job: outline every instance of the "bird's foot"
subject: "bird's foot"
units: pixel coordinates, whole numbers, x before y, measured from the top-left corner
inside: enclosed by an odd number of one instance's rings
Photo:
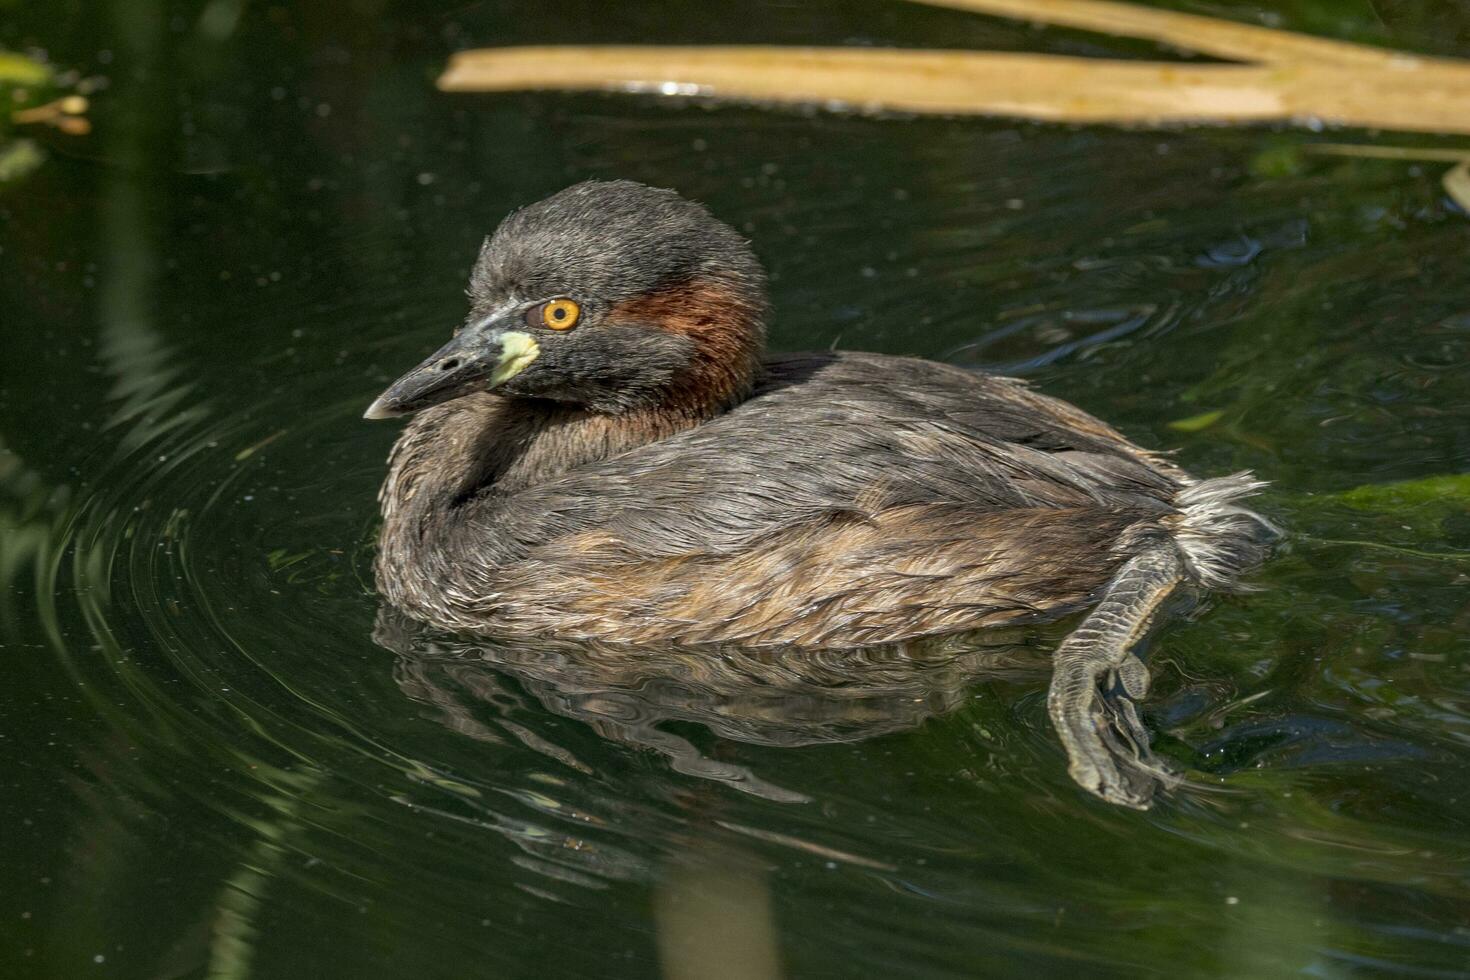
[[[1145,665],[1131,654],[1115,665],[1079,650],[1059,650],[1048,698],[1048,711],[1069,757],[1069,773],[1079,785],[1110,803],[1147,810],[1158,787],[1170,788],[1179,781],[1150,750],[1150,738],[1138,715],[1135,700],[1147,694],[1149,676]]]

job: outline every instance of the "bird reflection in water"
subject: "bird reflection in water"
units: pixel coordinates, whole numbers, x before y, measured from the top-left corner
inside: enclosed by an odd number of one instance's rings
[[[560,883],[603,889],[607,879],[650,879],[663,976],[762,980],[781,976],[777,926],[770,894],[770,865],[721,819],[720,792],[726,788],[780,803],[801,804],[812,799],[798,787],[780,785],[722,756],[733,743],[790,749],[865,740],[914,729],[961,706],[981,682],[1011,678],[1033,682],[1048,669],[1044,655],[1024,642],[1030,633],[1019,628],[855,650],[641,647],[547,639],[532,641],[441,633],[386,605],[379,610],[373,640],[396,656],[394,678],[407,698],[428,706],[445,726],[472,739],[497,743],[512,740],[588,778],[595,774],[590,765],[540,732],[527,714],[527,695],[549,714],[584,724],[611,744],[662,756],[670,770],[702,781],[672,793],[684,820],[659,843],[659,855],[648,862],[602,843],[590,848],[574,838],[497,819],[494,824],[525,851],[513,863]],[[746,834],[820,857],[879,871],[894,870],[879,859],[832,850],[794,836],[742,827]],[[708,752],[668,728],[679,724],[700,726],[716,738]],[[532,885],[524,890],[556,898]]]
[[[714,757],[664,726],[692,722],[722,740],[761,746],[790,748],[864,740],[913,729],[960,706],[978,682],[1012,677],[1033,680],[1047,670],[1043,657],[1023,644],[1024,631],[1001,629],[974,636],[948,637],[855,650],[641,647],[547,639],[533,641],[455,636],[437,632],[385,605],[379,613],[373,639],[396,655],[395,680],[408,698],[435,707],[445,725],[470,737],[498,741],[505,736],[580,772],[591,770],[568,751],[508,717],[520,703],[504,682],[509,679],[551,713],[586,724],[605,740],[662,755],[674,771],[778,802],[806,802],[807,794],[769,782],[746,767]],[[495,734],[482,719],[488,705],[501,731]]]

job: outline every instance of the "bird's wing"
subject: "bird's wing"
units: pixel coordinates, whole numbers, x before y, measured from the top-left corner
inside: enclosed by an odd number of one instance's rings
[[[1180,484],[1175,471],[1081,411],[1010,381],[921,361],[868,355],[814,355],[774,362],[768,379],[756,395],[727,414],[680,434],[571,471],[554,480],[482,503],[470,519],[531,549],[570,535],[615,535],[631,553],[652,558],[737,553],[759,539],[843,514],[867,519],[895,507],[950,504],[976,516],[1016,510],[1092,509],[1146,515],[1165,513]]]

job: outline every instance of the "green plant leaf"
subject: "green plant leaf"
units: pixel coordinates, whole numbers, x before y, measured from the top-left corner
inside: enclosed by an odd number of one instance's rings
[[[27,139],[20,139],[7,142],[0,142],[0,184],[7,184],[19,180],[32,172],[45,161],[45,153],[34,141]]]
[[[1213,425],[1223,417],[1223,410],[1213,410],[1196,415],[1172,421],[1167,424],[1169,428],[1177,431],[1189,433],[1201,431]]]
[[[52,79],[52,72],[49,66],[24,56],[11,52],[0,51],[0,84],[23,86],[38,86],[48,84]]]
[[[1458,507],[1470,507],[1470,473],[1440,475],[1417,480],[1383,484],[1370,484],[1351,489],[1338,495],[1340,501],[1354,508],[1378,510],[1399,510],[1435,505]]]

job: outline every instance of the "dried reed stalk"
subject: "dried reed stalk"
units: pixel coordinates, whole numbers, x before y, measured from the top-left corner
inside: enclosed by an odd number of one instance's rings
[[[1419,70],[1369,69],[1316,63],[1284,65],[1187,65],[1020,54],[844,48],[745,47],[521,47],[467,51],[455,57],[438,83],[449,91],[484,91],[544,88],[645,92],[783,103],[835,104],[860,110],[1015,116],[1056,121],[1130,123],[1309,121],[1407,131],[1470,134],[1470,66]]]
[[[1452,60],[1430,58],[1253,25],[1103,0],[912,0],[922,4],[1102,33],[1156,41],[1179,49],[1241,62],[1315,63],[1365,67],[1404,67],[1410,63],[1464,65]]]
[[[915,0],[927,4],[1142,38],[1244,62],[1240,64],[1182,64],[1007,53],[864,48],[567,46],[484,49],[456,54],[438,83],[448,91],[567,89],[644,92],[780,103],[821,104],[865,111],[1001,115],[1057,121],[1133,124],[1285,122],[1340,125],[1434,133],[1470,134],[1470,61],[1422,57],[1238,23],[1099,0]]]

